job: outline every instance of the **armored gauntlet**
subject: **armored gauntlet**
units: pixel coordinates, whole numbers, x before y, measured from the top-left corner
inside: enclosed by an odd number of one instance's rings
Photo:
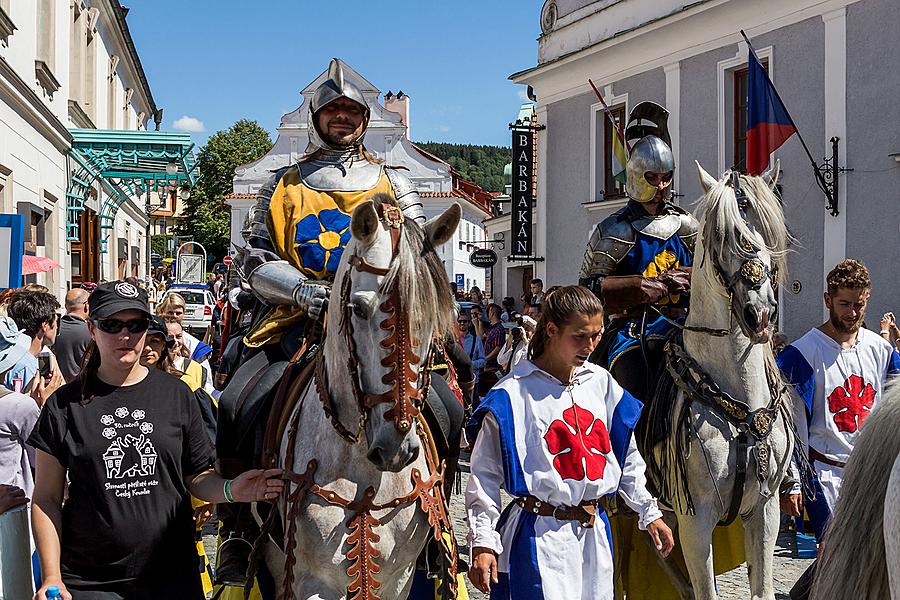
[[[315,281],[307,280],[300,271],[284,260],[276,260],[263,263],[253,269],[248,279],[250,286],[257,295],[269,304],[297,306],[303,310],[312,318],[318,320],[323,314],[327,304],[330,293],[330,283],[323,281]]]

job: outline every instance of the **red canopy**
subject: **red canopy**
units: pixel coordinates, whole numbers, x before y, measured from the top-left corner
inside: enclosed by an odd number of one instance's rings
[[[23,255],[23,265],[22,274],[26,275],[50,271],[50,270],[61,267],[60,264],[48,258],[28,255]]]

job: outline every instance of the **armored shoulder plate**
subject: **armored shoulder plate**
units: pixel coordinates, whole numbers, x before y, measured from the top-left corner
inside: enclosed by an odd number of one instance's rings
[[[595,227],[590,235],[581,270],[578,278],[583,281],[590,279],[601,278],[613,273],[618,264],[632,248],[635,242],[635,232],[628,218],[630,211],[625,207],[605,219]]]
[[[283,176],[291,167],[287,166],[276,171],[259,189],[256,195],[256,201],[248,213],[249,231],[247,242],[251,247],[272,250],[267,224],[267,217],[272,196],[278,183]]]
[[[424,225],[425,219],[423,205],[414,185],[408,177],[397,168],[386,167],[385,171],[392,186],[397,203],[404,215],[415,220],[420,225]]]
[[[699,229],[699,224],[692,214],[684,211],[679,215],[681,221],[678,233],[679,237],[688,249],[693,253],[695,250],[695,244]]]
[[[682,223],[682,215],[673,211],[669,211],[664,214],[655,216],[643,215],[632,221],[632,224],[635,229],[645,235],[661,240],[667,240],[680,230]]]

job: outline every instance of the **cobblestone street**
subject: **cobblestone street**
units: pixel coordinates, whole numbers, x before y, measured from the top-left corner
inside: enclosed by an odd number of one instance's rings
[[[774,581],[777,600],[787,600],[789,590],[812,561],[811,559],[794,558],[788,534],[782,534],[779,540],[774,559]],[[746,564],[737,568],[718,577],[717,582],[720,600],[744,600],[750,596],[747,580]],[[451,501],[451,514],[462,557],[468,562],[469,554],[466,544],[467,529],[462,494],[458,494]],[[213,536],[204,536],[204,541],[212,562],[215,562],[215,545]],[[486,600],[489,596],[478,591],[466,580],[471,600]],[[462,464],[462,486],[464,490],[468,477],[468,463],[464,460]]]
[[[799,577],[808,567],[813,560],[793,558],[788,534],[782,534],[779,539],[774,558],[774,581],[777,600],[787,600],[789,591]],[[717,582],[720,600],[746,600],[749,596],[749,588],[747,578],[746,564],[717,577]],[[451,503],[451,514],[461,553],[467,562],[469,558],[466,543],[467,529],[462,495],[456,495]],[[485,600],[490,596],[477,591],[467,580],[471,600]],[[468,476],[468,464],[463,460],[462,474],[464,490]]]

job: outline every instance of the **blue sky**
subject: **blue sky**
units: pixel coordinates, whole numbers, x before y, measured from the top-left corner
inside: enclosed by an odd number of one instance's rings
[[[164,108],[163,130],[174,130],[177,120],[189,129],[204,125],[192,135],[199,147],[215,131],[227,128],[240,118],[251,118],[273,133],[282,115],[300,106],[300,90],[326,68],[330,57],[339,56],[384,92],[401,90],[410,95],[410,121],[413,140],[502,145],[510,145],[508,124],[515,116],[524,97],[524,88],[507,80],[509,74],[536,64],[541,0],[498,0],[449,2],[404,0],[388,2],[281,0],[123,0],[130,9],[127,19],[158,107]]]

